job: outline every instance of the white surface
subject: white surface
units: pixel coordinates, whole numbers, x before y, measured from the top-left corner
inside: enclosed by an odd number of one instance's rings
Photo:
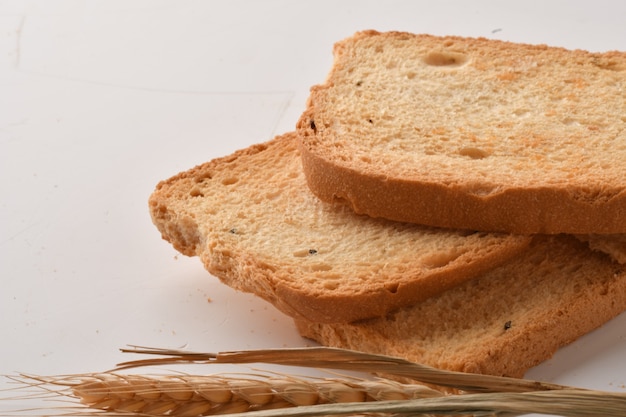
[[[158,181],[210,159],[291,130],[304,105],[310,85],[323,81],[332,61],[332,43],[361,29],[396,30],[486,37],[593,50],[626,49],[626,2],[617,1],[477,1],[312,1],[43,1],[0,2],[0,338],[0,374],[19,372],[46,374],[101,371],[126,358],[117,349],[130,344],[209,351],[306,345],[289,320],[271,306],[247,294],[236,293],[205,272],[198,260],[178,256],[170,245],[161,240],[148,215],[147,198]],[[581,339],[529,373],[528,377],[606,390],[626,391],[626,315],[621,316],[601,329]]]

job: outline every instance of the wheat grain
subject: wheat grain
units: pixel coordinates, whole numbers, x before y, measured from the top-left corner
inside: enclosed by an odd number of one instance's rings
[[[422,385],[398,383],[386,380],[336,379],[309,379],[289,377],[269,377],[265,379],[215,376],[175,375],[154,376],[128,375],[111,373],[85,375],[52,382],[70,387],[73,395],[89,408],[119,412],[139,413],[144,415],[192,417],[196,416],[226,414],[251,411],[334,403],[363,402],[389,400],[403,400],[441,396],[445,394]]]

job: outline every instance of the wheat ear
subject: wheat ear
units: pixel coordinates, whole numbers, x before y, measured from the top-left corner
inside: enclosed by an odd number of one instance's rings
[[[257,377],[239,377],[183,375],[164,375],[160,376],[126,375],[114,373],[98,373],[51,379],[29,377],[41,383],[64,386],[71,390],[70,396],[77,398],[88,408],[120,413],[134,413],[139,415],[156,416],[188,417],[239,413],[253,411],[324,404],[403,400],[437,397],[445,394],[422,385],[404,384],[386,380],[364,380],[356,378],[339,379],[299,378],[288,376],[272,376],[261,379]]]

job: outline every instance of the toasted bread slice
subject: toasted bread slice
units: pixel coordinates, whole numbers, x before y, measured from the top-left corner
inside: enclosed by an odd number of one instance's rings
[[[318,322],[346,322],[384,315],[390,311],[429,298],[502,263],[519,253],[528,245],[530,237],[438,229],[359,216],[344,206],[323,203],[308,190],[302,171],[296,136],[290,133],[263,144],[259,144],[201,165],[160,183],[150,198],[149,205],[153,220],[163,237],[183,254],[200,257],[208,271],[236,289],[257,294],[291,316]]]
[[[598,327],[626,309],[626,265],[620,265],[604,254],[592,251],[583,243],[570,236],[538,236],[524,254],[474,280],[470,280],[438,296],[391,314],[387,317],[350,324],[324,324],[301,320],[295,320],[302,335],[318,341],[324,345],[402,357],[417,362],[443,369],[515,377],[522,377],[527,370],[552,356],[559,348]]]
[[[297,125],[301,137],[304,169],[311,190],[325,201],[342,200],[360,214],[434,226],[517,233],[538,233],[605,234],[626,232],[626,144],[626,52],[595,53],[482,39],[365,31],[336,44],[334,64],[325,83],[312,87],[307,107]]]

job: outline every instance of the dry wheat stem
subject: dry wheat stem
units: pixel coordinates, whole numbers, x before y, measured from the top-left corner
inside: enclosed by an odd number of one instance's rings
[[[502,416],[523,415],[533,413],[555,415],[570,417],[624,417],[626,413],[626,395],[596,391],[572,389],[567,390],[514,393],[489,393],[467,394],[402,401],[389,401],[366,404],[329,404],[301,407],[291,410],[271,410],[249,413],[244,417],[311,417],[333,415],[377,414],[408,415],[412,416],[426,414],[449,415],[495,415]]]
[[[30,387],[41,389],[47,395],[65,396],[86,406],[83,410],[91,415],[103,413],[109,416],[156,416],[187,417],[245,412],[247,417],[296,417],[300,416],[380,414],[401,415],[464,415],[509,417],[528,413],[547,414],[576,417],[599,416],[626,416],[626,394],[592,391],[539,382],[438,370],[391,357],[329,348],[288,349],[245,351],[210,354],[170,350],[135,348],[132,352],[161,355],[166,357],[124,363],[121,367],[182,363],[265,363],[329,368],[384,374],[416,379],[422,382],[456,388],[462,391],[469,389],[480,392],[447,395],[423,385],[403,384],[385,379],[337,378],[298,378],[282,374],[248,375],[233,377],[215,375],[201,376],[184,374],[152,376],[123,374],[112,372],[52,377],[23,376],[14,379]]]
[[[336,348],[319,347],[309,348],[250,350],[216,353],[204,353],[176,350],[133,347],[129,349],[121,349],[125,352],[164,356],[161,358],[131,361],[119,364],[119,369],[153,365],[198,363],[202,364],[217,363],[241,364],[246,363],[260,363],[354,371],[386,375],[411,379],[424,383],[470,392],[522,392],[565,389],[570,387],[544,382],[479,374],[475,374],[442,370],[411,362],[401,358]]]

